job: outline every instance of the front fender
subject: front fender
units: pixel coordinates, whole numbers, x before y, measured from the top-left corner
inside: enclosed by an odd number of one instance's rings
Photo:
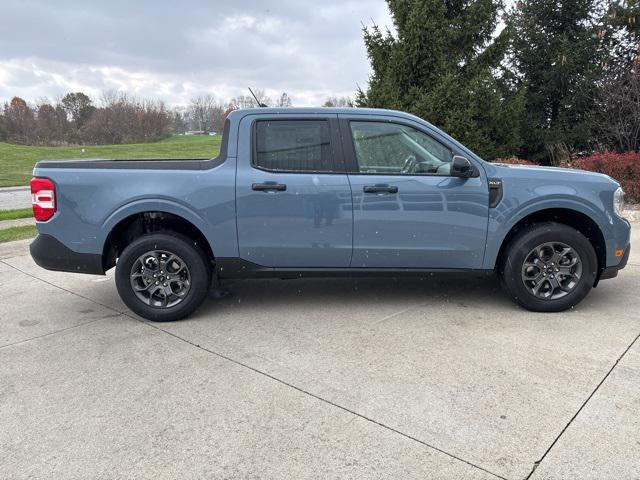
[[[491,210],[488,223],[487,243],[484,260],[484,268],[491,269],[496,265],[500,249],[506,237],[513,227],[528,216],[544,210],[557,209],[563,209],[578,212],[587,216],[593,220],[601,231],[606,242],[613,234],[613,220],[607,211],[586,199],[577,196],[558,193],[548,195],[543,198],[535,198],[519,204],[514,198],[503,200],[497,208]]]

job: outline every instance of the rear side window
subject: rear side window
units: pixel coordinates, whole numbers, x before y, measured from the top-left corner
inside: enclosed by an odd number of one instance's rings
[[[273,171],[304,172],[330,172],[334,171],[330,137],[329,122],[325,120],[275,120],[273,121],[257,121],[255,127],[255,145],[253,163],[255,167]]]

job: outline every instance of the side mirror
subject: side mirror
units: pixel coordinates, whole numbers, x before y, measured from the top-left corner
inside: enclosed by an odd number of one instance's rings
[[[453,157],[451,165],[451,176],[456,177],[465,178],[469,178],[475,175],[475,170],[471,162],[467,158],[462,156],[457,155]]]

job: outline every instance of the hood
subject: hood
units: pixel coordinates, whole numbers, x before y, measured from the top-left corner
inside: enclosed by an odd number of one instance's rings
[[[607,175],[600,173],[583,170],[557,167],[553,167],[529,165],[517,165],[511,164],[491,163],[490,165],[495,167],[495,175],[516,176],[521,178],[528,176],[534,179],[547,178],[557,181],[558,179],[565,178],[569,181],[586,181],[590,180],[599,183],[612,183],[618,185],[616,181]]]

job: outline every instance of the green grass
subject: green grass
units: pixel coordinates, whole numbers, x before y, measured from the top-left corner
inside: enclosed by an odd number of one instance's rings
[[[37,233],[36,227],[32,225],[25,226],[21,226],[4,229],[0,229],[0,243],[2,243],[34,237]]]
[[[211,136],[181,136],[175,135],[159,142],[143,144],[49,147],[16,145],[0,142],[0,187],[10,186],[27,185],[32,174],[33,165],[40,160],[49,159],[72,159],[89,158],[122,159],[173,158],[178,159],[201,158],[211,158],[216,156],[220,150],[221,135]]]
[[[28,218],[33,216],[33,212],[32,208],[24,208],[26,209],[4,210],[0,210],[0,221],[7,220],[11,220],[24,218]]]

